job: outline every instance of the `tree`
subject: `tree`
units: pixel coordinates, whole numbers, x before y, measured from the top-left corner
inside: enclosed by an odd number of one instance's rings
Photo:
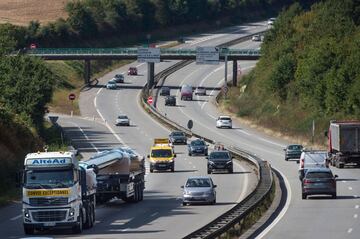
[[[66,9],[69,15],[68,20],[67,20],[69,24],[75,32],[78,32],[80,36],[84,37],[95,36],[97,33],[97,26],[93,17],[90,10],[83,4],[81,2],[77,1],[78,2],[70,2],[66,5]]]

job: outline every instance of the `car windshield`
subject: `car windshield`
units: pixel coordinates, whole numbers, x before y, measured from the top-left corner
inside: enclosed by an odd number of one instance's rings
[[[211,185],[210,179],[206,178],[195,178],[191,179],[188,179],[186,183],[186,187],[210,187]]]
[[[333,177],[332,173],[328,172],[309,172],[306,174],[306,178],[312,179],[323,178],[331,178]]]
[[[198,90],[202,90],[206,88],[203,87],[197,87]]]
[[[204,141],[198,140],[194,141],[192,141],[191,144],[193,146],[201,146],[205,145]]]
[[[69,187],[73,185],[75,180],[74,179],[74,171],[71,169],[60,169],[58,170],[30,170],[25,172],[24,182],[24,186],[27,188],[60,188]]]
[[[174,132],[170,135],[175,136],[184,136],[184,133],[182,132]]]
[[[128,119],[128,117],[126,116],[118,116],[118,119]]]
[[[172,155],[172,151],[169,149],[155,149],[157,150],[152,150],[151,153],[151,157],[171,157]]]
[[[109,81],[108,84],[117,84],[113,81]]]
[[[221,117],[218,119],[222,120],[226,120],[231,121],[231,118],[229,117]]]
[[[213,160],[224,159],[230,159],[230,156],[228,152],[224,151],[220,151],[216,152],[212,152],[209,157],[209,159]]]
[[[291,145],[287,147],[289,148],[287,149],[292,150],[302,150],[303,147],[300,145]]]

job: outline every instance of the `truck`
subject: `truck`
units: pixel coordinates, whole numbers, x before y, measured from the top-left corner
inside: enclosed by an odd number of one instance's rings
[[[144,157],[140,155],[132,149],[127,147],[114,148],[114,149],[101,152],[96,154],[83,163],[92,167],[97,167],[97,187],[96,198],[98,203],[103,203],[111,199],[116,198],[121,199],[126,202],[138,202],[143,200],[143,195],[145,187],[145,168]]]
[[[24,169],[22,172],[22,211],[24,232],[29,235],[34,234],[36,230],[40,230],[56,228],[71,228],[73,233],[81,233],[84,228],[90,228],[94,225],[95,219],[96,193],[96,178],[95,169],[91,166],[87,169],[80,166],[78,160],[73,152],[39,152],[26,154],[24,164]]]
[[[331,121],[327,134],[328,138],[328,149],[330,164],[339,168],[343,168],[347,164],[355,164],[360,167],[360,121]]]
[[[175,170],[175,162],[176,154],[175,154],[173,145],[170,143],[168,138],[154,138],[154,143],[150,150],[150,154],[146,156],[149,158],[150,166],[150,170],[151,174],[154,170],[164,171],[165,170],[169,170],[172,172],[176,171]]]

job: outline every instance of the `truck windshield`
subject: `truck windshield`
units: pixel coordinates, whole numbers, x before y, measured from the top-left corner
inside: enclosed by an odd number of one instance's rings
[[[29,170],[25,172],[24,182],[24,186],[27,188],[63,188],[72,186],[74,183],[74,171],[71,169],[63,169],[61,170]]]
[[[172,157],[172,151],[169,149],[158,149],[156,150],[152,150],[151,155],[151,157]]]

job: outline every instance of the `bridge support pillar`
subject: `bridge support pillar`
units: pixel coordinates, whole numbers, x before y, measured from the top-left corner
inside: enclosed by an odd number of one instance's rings
[[[148,67],[147,76],[148,89],[151,89],[153,87],[154,83],[154,64],[153,62],[149,62],[147,63]]]
[[[233,60],[233,80],[232,84],[233,86],[237,86],[237,77],[238,73],[237,60]]]
[[[90,60],[85,60],[84,69],[84,75],[85,85],[89,85],[90,83],[91,71],[90,64]]]

